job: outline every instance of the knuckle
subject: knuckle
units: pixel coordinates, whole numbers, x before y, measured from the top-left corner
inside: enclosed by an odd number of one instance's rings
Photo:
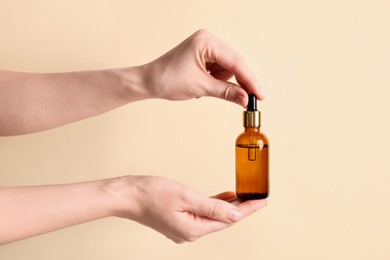
[[[197,240],[200,236],[200,235],[193,231],[190,231],[186,233],[183,237],[183,239],[187,242],[193,242]]]
[[[182,201],[187,204],[190,205],[193,200],[194,195],[192,191],[193,190],[191,190],[187,188],[183,188],[181,191],[181,195],[180,193],[181,199]]]
[[[221,93],[220,96],[220,98],[227,100],[229,100],[230,94],[232,90],[233,86],[231,85],[227,85]]]
[[[205,29],[200,29],[193,34],[195,38],[196,37],[200,37],[201,38],[206,37],[206,38],[210,37],[210,33]]]
[[[217,202],[217,204],[216,202],[212,208],[210,216],[213,219],[218,219],[220,216],[222,212],[222,204]]]
[[[185,241],[185,240],[177,238],[171,238],[172,241],[177,244],[182,244],[187,241]]]
[[[212,43],[213,42],[213,38],[210,33],[206,30],[204,29],[200,29],[192,35],[192,43],[194,44],[198,44],[207,45]]]
[[[175,243],[178,244],[182,244],[186,242],[193,242],[195,241],[203,235],[197,229],[193,228],[185,229],[183,228],[179,230],[176,230],[176,233],[170,237],[166,236]]]

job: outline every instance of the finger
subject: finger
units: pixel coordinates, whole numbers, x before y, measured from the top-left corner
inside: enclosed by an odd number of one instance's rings
[[[246,91],[244,89],[237,85],[233,83],[215,79],[214,78],[210,78],[207,95],[227,100],[238,104],[244,107],[248,106],[247,105],[248,99],[248,95]]]
[[[242,218],[246,217],[263,208],[267,205],[267,200],[263,200],[250,200],[242,202],[238,200],[237,201],[236,205],[239,209],[242,214]]]
[[[206,68],[208,72],[209,70],[210,75],[217,79],[225,81],[229,80],[233,75],[233,73],[228,70],[227,70],[218,64],[216,63],[206,63]]]
[[[216,63],[227,70],[234,74],[241,87],[245,89],[249,93],[253,93],[261,100],[265,97],[259,83],[258,82],[246,65],[242,57],[232,49],[223,43],[218,41],[215,42],[216,45],[211,47],[212,48],[211,52],[206,52],[209,56],[207,61],[212,63]]]
[[[206,217],[210,219],[222,222],[229,223],[234,222],[240,219],[242,214],[238,208],[230,203],[220,199],[210,198],[204,197],[199,195],[199,196],[192,198],[191,202],[190,207],[186,210],[200,216]],[[227,194],[222,195],[226,196]]]
[[[223,222],[218,221],[207,218],[199,218],[199,227],[202,231],[201,232],[202,234],[206,234],[219,231],[228,227],[234,224],[234,222],[229,223]],[[266,206],[268,201],[264,200],[249,200],[251,201],[239,202],[237,204],[239,209],[241,210],[242,214],[241,219],[246,217],[252,214],[258,210]]]
[[[226,191],[228,192],[225,192],[215,195],[210,198],[213,198],[218,199],[230,202],[233,200],[234,200],[238,197],[236,197],[236,193],[231,191]]]

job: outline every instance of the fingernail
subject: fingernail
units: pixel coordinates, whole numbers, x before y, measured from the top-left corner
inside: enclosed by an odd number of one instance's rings
[[[235,222],[239,220],[241,218],[242,214],[240,211],[236,210],[231,210],[230,213],[230,215],[228,219],[233,222]]]

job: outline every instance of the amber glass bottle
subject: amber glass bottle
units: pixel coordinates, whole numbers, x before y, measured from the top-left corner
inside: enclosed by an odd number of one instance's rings
[[[269,148],[268,139],[260,130],[261,122],[260,111],[257,110],[257,100],[255,95],[249,93],[249,99],[247,111],[244,111],[243,120],[245,131],[239,135],[236,141],[236,189],[237,197],[242,200],[261,199],[268,197],[269,191]]]

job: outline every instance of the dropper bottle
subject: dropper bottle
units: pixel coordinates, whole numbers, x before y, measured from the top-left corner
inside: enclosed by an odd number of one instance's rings
[[[249,100],[247,110],[243,112],[243,125],[245,129],[243,133],[239,135],[236,141],[236,192],[238,198],[244,200],[263,199],[268,197],[269,191],[269,146],[268,138],[260,131],[261,121],[261,116],[260,111],[257,110],[257,97],[253,94],[249,94]]]

